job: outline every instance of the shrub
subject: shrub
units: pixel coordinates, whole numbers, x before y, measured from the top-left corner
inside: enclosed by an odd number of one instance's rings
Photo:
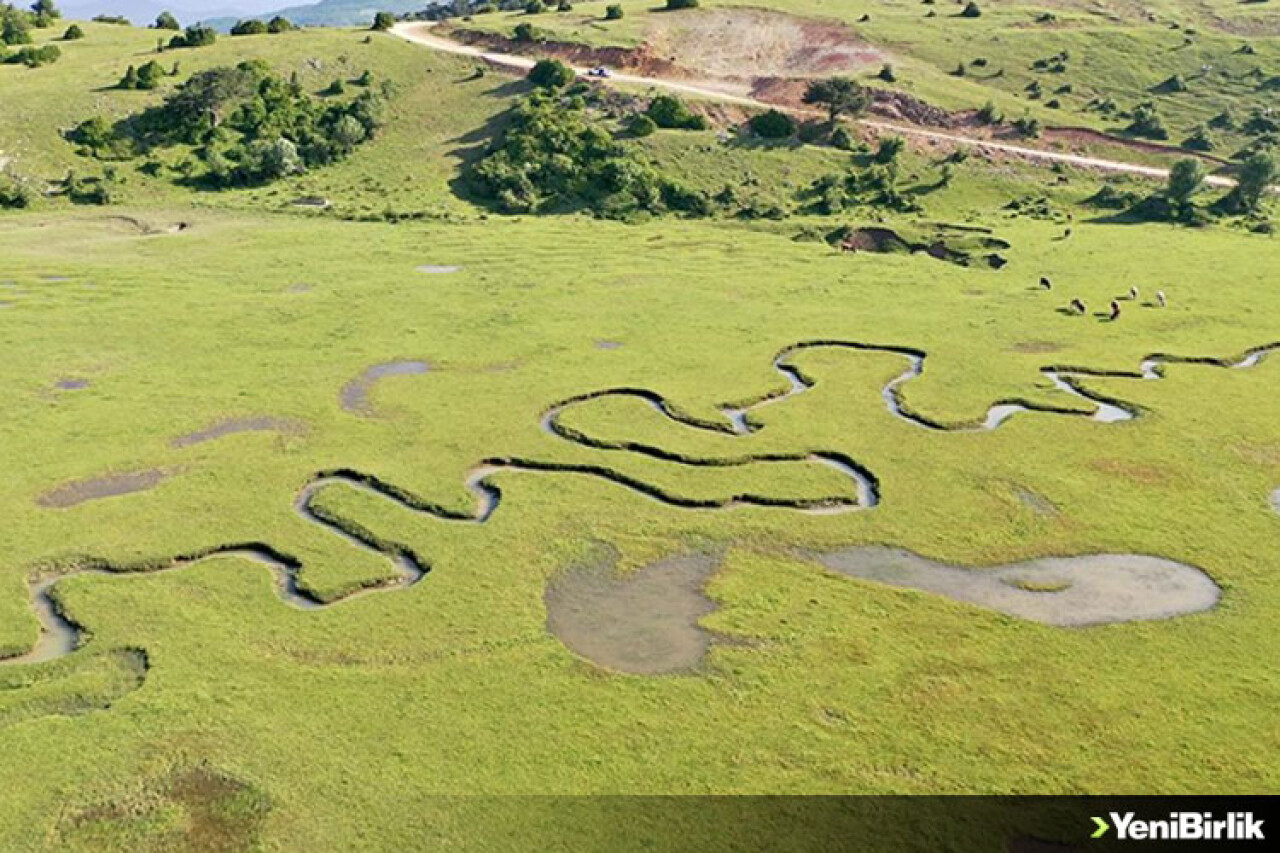
[[[891,83],[896,81],[896,75],[893,67],[890,63],[885,63],[880,70],[877,75],[880,80]]]
[[[605,16],[605,20],[621,20],[624,16],[624,10],[622,6],[618,4],[612,4],[606,7]]]
[[[254,35],[268,34],[268,28],[266,23],[257,19],[249,19],[237,22],[230,30],[231,36]]]
[[[874,162],[881,164],[887,164],[895,162],[901,152],[905,147],[905,140],[899,136],[887,136],[880,139],[877,149],[872,158]]]
[[[1131,122],[1127,129],[1132,135],[1159,140],[1168,139],[1168,133],[1157,114],[1154,105],[1148,101],[1138,105],[1131,114]]]
[[[381,11],[375,14],[371,27],[375,31],[385,31],[390,29],[395,23],[395,17],[391,12]]]
[[[855,147],[856,142],[852,134],[845,127],[841,126],[836,128],[831,137],[831,144],[838,149],[847,151],[851,150]]]
[[[516,25],[514,29],[514,38],[515,42],[528,43],[536,40],[536,33],[531,23],[524,22]]]
[[[123,26],[132,26],[131,22],[124,16],[104,14],[98,14],[91,19],[95,22]]]
[[[1190,136],[1185,139],[1183,143],[1183,147],[1193,150],[1200,151],[1211,151],[1216,147],[1216,143],[1209,129],[1205,125],[1200,125],[1195,128]]]
[[[1028,138],[1034,138],[1039,136],[1041,132],[1041,125],[1039,120],[1030,116],[1024,116],[1015,120],[1012,124],[1013,128],[1022,136]]]
[[[570,0],[559,0],[557,7],[557,11],[563,13],[569,12],[573,10],[573,6]]]
[[[695,8],[699,6],[699,0],[666,0],[665,8],[670,11]]]
[[[969,1],[961,11],[960,16],[966,18],[981,18],[982,12],[978,4],[972,0]]]
[[[640,113],[632,115],[628,121],[627,126],[627,130],[631,135],[639,138],[652,135],[657,129],[657,124],[647,115]]]
[[[997,124],[1003,121],[1003,117],[998,111],[993,102],[989,101],[982,107],[978,110],[975,116],[982,124],[987,125]]]
[[[536,15],[541,14],[546,11],[546,7],[542,0],[528,0],[524,6],[524,10],[527,15]]]
[[[86,35],[80,26],[76,24],[72,24],[67,29],[61,38],[65,41],[70,41],[83,39]]]
[[[177,31],[181,29],[180,25],[176,17],[168,11],[162,11],[157,17],[152,26],[155,29]]]
[[[690,111],[684,102],[674,96],[664,94],[653,97],[645,113],[661,128],[678,129],[703,130],[707,128],[707,123],[704,117]]]
[[[267,25],[268,32],[272,34],[277,34],[292,31],[298,28],[289,20],[282,16],[276,15],[270,19]]]
[[[753,133],[765,139],[780,139],[789,138],[796,133],[796,123],[790,116],[775,109],[771,109],[765,112],[757,114],[750,119],[749,125]]]
[[[29,207],[34,199],[34,194],[26,183],[16,178],[6,174],[0,174],[0,209],[20,209]]]
[[[570,84],[576,79],[576,75],[572,68],[559,60],[543,58],[538,60],[528,73],[527,79],[536,86],[545,89],[560,89]]]

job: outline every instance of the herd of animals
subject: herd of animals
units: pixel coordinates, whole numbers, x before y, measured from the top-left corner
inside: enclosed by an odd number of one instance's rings
[[[1127,295],[1114,298],[1110,302],[1107,318],[1110,322],[1118,320],[1121,314],[1121,301],[1125,300],[1133,302],[1137,302],[1140,297],[1140,292],[1137,286],[1131,286]],[[1081,299],[1073,298],[1069,303],[1068,312],[1072,314],[1082,316],[1087,313],[1087,307]],[[1167,308],[1168,300],[1164,290],[1158,290],[1155,295],[1155,303],[1148,303],[1148,307]],[[1052,281],[1047,277],[1042,276],[1039,281],[1040,288],[1046,290],[1052,290]]]

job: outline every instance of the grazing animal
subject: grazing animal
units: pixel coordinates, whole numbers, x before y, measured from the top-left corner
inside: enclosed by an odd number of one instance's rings
[[[1139,289],[1135,286],[1131,286],[1128,298],[1132,301],[1136,301],[1139,297]]]
[[[1156,300],[1159,306],[1159,307],[1163,308],[1167,306],[1167,301],[1165,293],[1161,290],[1156,292]]]
[[[1071,300],[1070,305],[1070,309],[1077,314],[1082,315],[1086,313],[1087,309],[1084,303],[1080,299],[1076,298]]]
[[[1042,289],[1049,290],[1052,288],[1051,280],[1047,277],[1042,276],[1039,281],[1039,285]]]
[[[1120,303],[1113,299],[1110,304],[1110,309],[1109,320],[1114,321],[1118,319],[1121,313]]]

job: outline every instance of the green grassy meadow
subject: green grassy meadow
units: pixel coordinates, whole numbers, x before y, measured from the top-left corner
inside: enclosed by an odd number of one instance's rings
[[[753,412],[761,430],[740,436],[682,426],[635,399],[604,397],[567,408],[563,424],[605,442],[638,442],[697,459],[840,452],[877,476],[881,505],[831,516],[781,508],[679,509],[588,473],[506,470],[493,475],[502,504],[485,524],[441,520],[346,485],[326,485],[316,497],[321,509],[430,563],[420,584],[338,599],[396,578],[391,561],[299,516],[293,501],[317,472],[352,468],[461,515],[476,508],[466,477],[485,458],[604,468],[680,498],[721,502],[744,493],[791,501],[846,495],[848,481],[805,461],[702,467],[568,442],[539,428],[556,402],[606,388],[647,388],[693,419],[724,422],[719,409],[785,390],[771,360],[797,341],[837,340],[925,350],[925,372],[902,387],[905,405],[939,423],[975,424],[997,400],[1088,411],[1040,373],[1053,365],[1132,373],[1150,353],[1229,358],[1280,340],[1280,241],[1227,221],[1202,228],[1113,222],[1082,203],[1102,185],[1096,174],[969,158],[936,187],[937,152],[905,154],[902,173],[924,210],[762,220],[655,218],[623,224],[580,215],[498,216],[457,191],[458,165],[485,141],[525,84],[380,34],[323,30],[219,40],[212,48],[164,53],[186,72],[257,56],[315,88],[367,68],[395,85],[386,130],[343,162],[262,188],[199,193],[124,165],[121,204],[96,208],[43,197],[28,211],[0,211],[0,449],[0,657],[24,654],[39,636],[28,580],[96,565],[136,570],[68,576],[54,587],[58,606],[86,632],[84,646],[57,661],[0,665],[0,849],[79,849],[528,849],[493,817],[491,795],[854,793],[1273,793],[1280,790],[1276,614],[1280,609],[1280,518],[1268,503],[1280,483],[1280,353],[1249,369],[1175,363],[1161,381],[1096,376],[1085,387],[1140,409],[1127,424],[1027,411],[990,433],[926,431],[888,413],[880,390],[907,366],[899,355],[825,348],[795,355],[813,390]],[[977,569],[1048,554],[1147,553],[1200,566],[1224,591],[1215,610],[1163,621],[1061,629],[825,571],[804,553],[877,542]],[[718,637],[699,669],[656,677],[612,672],[575,655],[547,629],[546,584],[604,544],[617,549],[624,573],[693,548],[724,554],[706,591],[717,609],[701,622]],[[58,133],[94,112],[119,117],[164,94],[99,90],[154,47],[153,32],[92,24],[50,68],[0,67],[0,149],[19,173],[48,181],[105,165],[76,155]],[[829,148],[717,144],[714,133],[662,132],[633,144],[657,167],[708,190],[734,184],[777,199],[793,195],[847,157]],[[1003,270],[964,267],[919,254],[840,253],[815,236],[847,223],[926,232],[939,222],[986,228],[1010,245]],[[230,555],[152,573],[166,559],[235,543],[263,543],[300,561],[299,586],[330,606],[306,611],[286,605],[264,566]],[[912,52],[907,75],[976,48],[920,36],[920,6],[875,4],[869,33]],[[64,484],[136,472],[162,472],[154,488],[59,508],[41,498]],[[1022,57],[1057,42],[1013,24],[1025,7],[990,4],[996,13],[973,22]],[[371,364],[425,360],[428,371],[378,381],[363,414],[342,408],[342,389]],[[1127,301],[1116,323],[1058,311],[1076,296],[1096,312],[1133,285],[1170,297],[1164,310]],[[183,445],[174,440],[228,419],[267,417],[291,426]],[[1154,31],[1102,33],[1080,24],[1052,32],[1085,39],[1155,38]],[[1043,196],[1055,217],[1015,216],[1008,201]],[[307,193],[332,199],[330,213],[299,213],[289,201]],[[698,837],[693,818],[652,829],[658,839]],[[616,38],[634,37],[645,4],[629,3]],[[787,11],[836,15],[836,5],[788,0]],[[1242,12],[1270,27],[1274,9]]]

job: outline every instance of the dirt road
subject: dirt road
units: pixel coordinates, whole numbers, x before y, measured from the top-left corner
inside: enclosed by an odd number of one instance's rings
[[[860,123],[874,130],[1007,154],[1039,162],[1059,163],[1084,168],[1163,179],[1168,177],[1168,169],[1101,158],[1035,148],[870,119],[859,119]],[[454,41],[431,32],[431,24],[402,22],[390,28],[391,33],[410,42],[440,51],[479,59],[496,66],[525,71],[534,65],[534,60],[524,56],[493,52]],[[690,82],[612,72],[607,82],[649,86],[756,109],[781,109],[802,114],[816,114],[779,106],[727,91],[712,81]],[[1230,187],[1236,182],[1223,176],[1209,176],[1206,181],[1209,186]],[[574,67],[578,75],[586,75],[587,69]]]

